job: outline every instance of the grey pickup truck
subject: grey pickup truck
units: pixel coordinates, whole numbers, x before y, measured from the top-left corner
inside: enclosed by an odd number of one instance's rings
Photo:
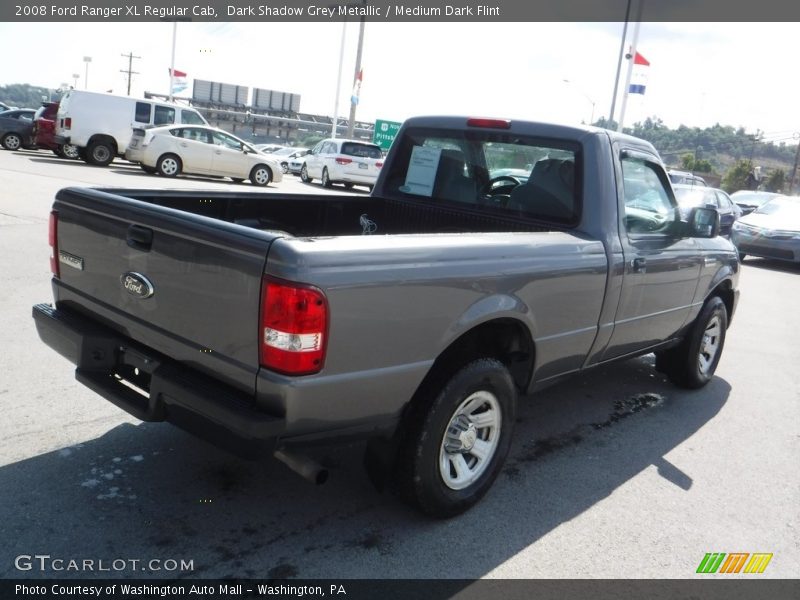
[[[388,482],[405,501],[439,518],[458,514],[476,503],[494,482],[509,450],[518,398],[567,376],[612,361],[655,352],[657,367],[679,386],[699,388],[713,378],[737,301],[738,259],[731,242],[718,236],[719,216],[713,208],[697,207],[682,221],[665,168],[653,147],[642,140],[600,129],[482,118],[421,117],[408,120],[398,134],[371,195],[342,195],[67,188],[57,193],[50,226],[52,284],[55,302],[32,307],[39,338],[76,365],[76,380],[141,420],[169,422],[251,459],[273,455],[311,480],[322,481],[326,472],[298,449],[303,445],[367,438],[367,466],[373,480]]]

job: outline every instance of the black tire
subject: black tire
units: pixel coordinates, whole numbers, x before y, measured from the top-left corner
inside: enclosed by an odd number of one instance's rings
[[[700,313],[692,325],[687,336],[681,344],[674,348],[656,353],[656,368],[665,374],[675,384],[686,389],[697,389],[707,384],[712,378],[719,362],[723,350],[728,322],[727,310],[723,301],[716,295],[707,300]]]
[[[143,164],[139,164],[140,168],[146,173],[151,174],[155,174],[157,173],[157,169],[155,167],[151,167]]]
[[[182,170],[182,161],[176,154],[165,154],[158,159],[156,169],[159,174],[165,177],[173,178],[180,174]]]
[[[305,164],[302,165],[300,175],[302,181],[305,183],[310,183],[312,182],[312,178],[308,176],[307,168]]]
[[[330,188],[332,187],[332,183],[329,176],[327,168],[325,167],[322,172],[321,179],[321,185],[326,188]]]
[[[252,184],[256,186],[263,187],[267,186],[273,180],[273,174],[271,169],[266,165],[262,164],[258,164],[251,170],[249,178]]]
[[[2,146],[7,150],[14,151],[19,150],[22,146],[23,142],[21,137],[17,134],[12,132],[5,135],[2,139]]]
[[[88,162],[96,166],[106,166],[112,162],[115,154],[115,150],[109,142],[101,140],[90,143],[86,150]]]
[[[59,146],[52,150],[52,151],[56,156],[64,158],[62,157],[64,157],[61,146]]]
[[[289,171],[288,166],[288,162],[282,162],[281,165],[282,173],[284,174],[288,174]]]
[[[88,159],[88,155],[85,147],[78,147],[78,157],[85,162],[89,163]]]
[[[517,392],[507,368],[496,359],[484,358],[472,361],[437,383],[424,384],[415,397],[401,434],[392,485],[404,500],[424,513],[441,518],[451,517],[466,511],[484,496],[500,472],[510,447],[516,411]]]

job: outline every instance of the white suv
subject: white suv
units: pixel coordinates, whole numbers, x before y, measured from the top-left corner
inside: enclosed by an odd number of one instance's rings
[[[320,179],[323,186],[328,187],[335,183],[343,183],[348,189],[354,185],[366,185],[371,191],[377,179],[380,169],[383,165],[383,156],[380,147],[373,143],[356,140],[332,138],[323,140],[316,145],[305,157],[305,163],[301,169],[301,179],[305,182],[310,182],[315,178]]]

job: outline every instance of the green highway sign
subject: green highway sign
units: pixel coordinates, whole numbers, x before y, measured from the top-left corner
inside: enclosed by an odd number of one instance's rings
[[[381,147],[381,149],[385,151],[389,149],[397,134],[402,124],[403,123],[376,119],[373,135],[373,142]]]

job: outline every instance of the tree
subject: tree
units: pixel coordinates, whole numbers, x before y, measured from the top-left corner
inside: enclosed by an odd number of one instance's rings
[[[695,166],[695,159],[693,153],[686,153],[681,156],[681,165],[682,169],[689,171],[694,170]]]
[[[721,183],[722,189],[729,193],[744,189],[748,189],[747,181],[749,175],[754,171],[752,162],[748,160],[739,160],[724,176]]]
[[[768,176],[764,185],[766,190],[772,192],[782,192],[784,187],[786,184],[786,172],[782,169],[775,169]]]

